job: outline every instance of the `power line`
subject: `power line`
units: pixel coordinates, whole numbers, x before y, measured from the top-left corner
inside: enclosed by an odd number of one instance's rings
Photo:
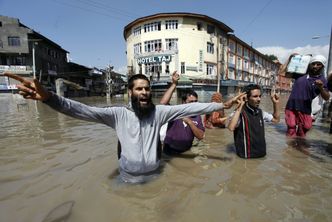
[[[93,6],[97,8],[99,8],[104,10],[108,9],[107,10],[113,11],[117,13],[122,15],[123,16],[133,18],[139,17],[142,15],[140,15],[125,11],[124,10],[112,7],[111,7],[108,5],[100,2],[88,0],[75,0],[81,2],[85,4]]]
[[[107,13],[99,12],[101,11],[96,11],[91,9],[76,5],[70,4],[66,2],[63,2],[59,0],[51,0],[54,2],[58,4],[68,6],[73,8],[78,9],[92,13],[104,16],[115,19],[123,21],[128,22],[128,19],[125,20],[125,19],[111,15]]]
[[[250,26],[255,22],[258,17],[262,14],[267,7],[272,1],[273,0],[269,0],[271,1],[267,2],[267,4],[265,4],[265,5],[252,20],[247,24],[245,28],[242,32],[243,35],[249,27]]]

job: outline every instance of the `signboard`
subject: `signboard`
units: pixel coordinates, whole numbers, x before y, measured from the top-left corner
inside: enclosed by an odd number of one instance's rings
[[[137,63],[139,64],[143,64],[160,63],[165,62],[169,63],[171,60],[171,55],[162,55],[158,56],[151,56],[147,57],[137,58]]]
[[[26,66],[12,66],[4,65],[0,65],[0,72],[10,71],[15,72],[25,71],[27,70]]]
[[[291,73],[306,74],[310,59],[311,59],[311,55],[296,55],[291,58],[290,62],[287,67],[287,72]]]
[[[202,72],[203,70],[203,50],[199,50],[199,71]]]
[[[186,71],[192,71],[197,72],[198,70],[199,69],[195,66],[186,66]]]

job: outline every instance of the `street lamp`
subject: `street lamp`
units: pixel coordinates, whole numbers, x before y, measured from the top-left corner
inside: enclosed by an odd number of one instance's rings
[[[28,41],[32,42],[32,58],[33,62],[32,60],[33,64],[32,63],[33,68],[32,66],[33,72],[33,78],[36,79],[36,71],[35,56],[35,46],[38,45],[38,42],[43,40],[39,39],[29,39]]]
[[[318,35],[314,36],[313,35],[312,39],[317,39],[322,38],[329,37],[329,35],[322,36]]]

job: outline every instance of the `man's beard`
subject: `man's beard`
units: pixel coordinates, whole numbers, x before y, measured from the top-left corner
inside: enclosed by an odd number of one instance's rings
[[[155,106],[152,101],[151,96],[151,94],[148,99],[148,103],[144,106],[141,106],[139,96],[132,95],[131,98],[131,102],[133,110],[136,115],[139,119],[142,119],[148,116],[155,110]]]
[[[316,76],[321,74],[323,69],[324,68],[317,69],[315,70],[314,68],[310,68],[310,74],[311,74]]]

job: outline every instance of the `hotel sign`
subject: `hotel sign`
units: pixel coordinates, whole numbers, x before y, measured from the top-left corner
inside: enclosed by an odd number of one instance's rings
[[[137,61],[138,64],[145,64],[158,63],[167,62],[167,63],[171,61],[171,55],[161,55],[159,56],[154,56],[138,58]]]

